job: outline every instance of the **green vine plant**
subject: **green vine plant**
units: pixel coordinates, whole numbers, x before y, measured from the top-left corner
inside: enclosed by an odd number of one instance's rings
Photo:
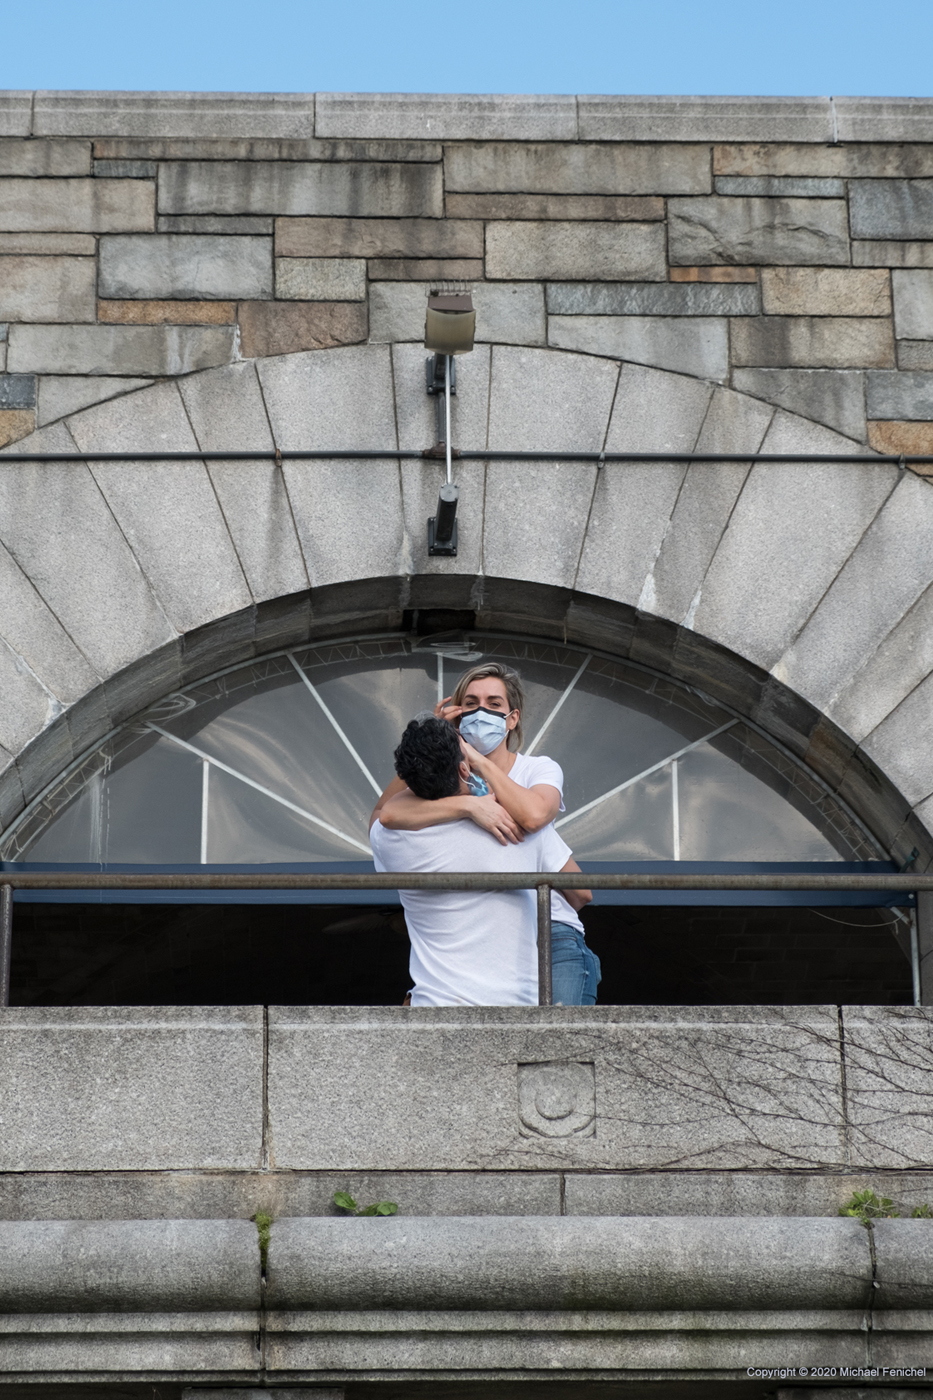
[[[838,1210],[838,1216],[854,1218],[867,1227],[876,1219],[890,1219],[903,1218],[900,1211],[894,1209],[894,1201],[886,1196],[879,1197],[870,1187],[864,1190],[854,1192],[849,1201]],[[928,1203],[913,1208],[909,1218],[920,1219],[933,1219],[933,1210]]]
[[[357,1217],[390,1216],[398,1214],[398,1207],[396,1203],[386,1201],[380,1202],[361,1208],[350,1194],[338,1191],[333,1196],[334,1202],[340,1210]]]

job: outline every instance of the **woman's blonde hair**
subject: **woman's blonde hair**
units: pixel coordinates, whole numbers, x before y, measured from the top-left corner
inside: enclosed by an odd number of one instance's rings
[[[519,751],[523,742],[522,714],[526,702],[521,678],[517,671],[499,662],[488,662],[471,667],[460,679],[452,696],[452,704],[462,706],[464,696],[469,688],[475,681],[488,678],[500,679],[504,684],[509,711],[517,711],[519,717],[515,728],[508,732],[507,747],[510,751]]]

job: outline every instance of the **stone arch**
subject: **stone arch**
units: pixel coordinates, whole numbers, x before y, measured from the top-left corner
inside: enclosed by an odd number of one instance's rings
[[[442,472],[439,463],[334,461],[306,463],[9,463],[0,475],[0,589],[7,601],[0,624],[2,826],[89,744],[159,695],[227,663],[310,636],[398,625],[406,607],[469,609],[483,626],[535,631],[588,642],[686,678],[760,724],[846,796],[890,850],[933,849],[926,827],[933,816],[933,587],[933,496],[926,482],[887,463],[721,464],[461,463],[461,547],[457,559],[428,559],[424,531]],[[127,392],[47,426],[11,450],[93,451],[423,447],[433,439],[433,406],[423,392],[423,349],[404,344],[359,346],[246,361]],[[463,449],[832,452],[855,446],[831,430],[718,384],[615,360],[558,350],[486,345],[461,364],[455,433]]]

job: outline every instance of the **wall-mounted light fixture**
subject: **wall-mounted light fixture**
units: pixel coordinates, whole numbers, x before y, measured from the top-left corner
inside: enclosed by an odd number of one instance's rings
[[[435,448],[427,450],[426,455],[446,458],[446,480],[439,493],[436,515],[428,520],[428,555],[456,556],[457,552],[457,509],[459,489],[452,481],[452,459],[450,398],[456,391],[455,356],[472,351],[475,331],[475,313],[470,292],[465,287],[446,288],[429,292],[425,326],[425,348],[434,352],[426,363],[426,392],[436,397],[437,442]]]

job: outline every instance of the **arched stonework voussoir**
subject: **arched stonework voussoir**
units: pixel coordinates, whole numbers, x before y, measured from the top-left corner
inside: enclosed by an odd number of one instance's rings
[[[461,491],[459,556],[428,558],[425,529],[444,470],[438,462],[385,460],[124,462],[7,463],[0,472],[0,738],[2,826],[90,743],[164,692],[236,660],[319,632],[399,625],[404,608],[456,606],[474,611],[481,625],[586,639],[584,619],[596,618],[593,644],[627,655],[615,618],[629,618],[646,663],[677,674],[750,716],[841,789],[889,847],[906,823],[933,816],[933,568],[933,493],[927,483],[886,463],[622,463],[474,461],[455,465]],[[424,350],[412,343],[347,347],[247,361],[161,382],[97,403],[43,429],[11,449],[63,452],[424,448],[434,440],[434,405],[424,392]],[[611,359],[554,349],[484,345],[459,362],[453,440],[464,450],[828,453],[859,446],[831,430],[718,384]]]

